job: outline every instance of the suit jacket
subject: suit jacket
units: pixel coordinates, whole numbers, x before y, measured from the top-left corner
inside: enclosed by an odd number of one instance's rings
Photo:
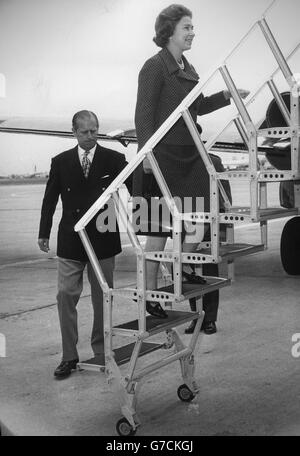
[[[192,67],[183,55],[183,60],[185,64],[185,71],[181,70],[174,58],[167,48],[163,48],[160,52],[146,61],[139,74],[137,101],[135,115],[136,130],[139,148],[141,148],[160,126],[178,106],[185,97],[195,86],[199,82],[199,77],[193,66]],[[230,101],[225,99],[223,92],[219,92],[205,98],[202,93],[189,108],[195,123],[198,115],[203,115],[230,104]],[[183,119],[180,119],[165,136],[162,140],[162,143],[178,145],[193,145],[194,143]]]
[[[115,151],[103,147],[97,144],[87,180],[84,176],[82,168],[78,155],[78,146],[53,157],[42,206],[39,233],[39,238],[49,238],[54,214],[59,196],[62,201],[62,217],[59,225],[57,243],[57,255],[63,258],[81,261],[87,261],[87,256],[79,235],[74,231],[74,227],[77,222],[117,176],[127,164],[124,155]],[[116,224],[116,231],[101,233],[97,230],[96,223],[97,214],[87,225],[86,230],[96,254],[99,259],[104,259],[120,253],[121,249],[119,231]]]

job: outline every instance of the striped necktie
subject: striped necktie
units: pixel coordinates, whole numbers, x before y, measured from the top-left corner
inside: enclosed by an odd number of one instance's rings
[[[90,160],[88,159],[88,155],[90,151],[85,151],[83,156],[82,163],[82,167],[85,178],[89,177],[88,176],[91,164]]]

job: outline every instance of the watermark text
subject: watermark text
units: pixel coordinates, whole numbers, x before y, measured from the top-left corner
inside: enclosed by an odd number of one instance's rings
[[[294,345],[292,346],[291,353],[294,358],[299,358],[300,356],[300,333],[296,333],[292,335],[292,342],[294,342]]]

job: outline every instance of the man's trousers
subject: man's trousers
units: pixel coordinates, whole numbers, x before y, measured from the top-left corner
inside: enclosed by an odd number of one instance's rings
[[[91,289],[91,298],[94,314],[91,342],[92,349],[95,355],[104,352],[103,309],[103,293],[101,288],[90,263],[60,258],[58,260],[58,292],[57,296],[58,310],[62,339],[62,349],[63,353],[62,360],[67,361],[79,359],[77,350],[78,334],[77,311],[76,307],[83,289],[83,273],[86,265]],[[115,261],[115,257],[111,257],[103,260],[99,260],[103,273],[108,283],[109,287],[113,287],[113,273]]]

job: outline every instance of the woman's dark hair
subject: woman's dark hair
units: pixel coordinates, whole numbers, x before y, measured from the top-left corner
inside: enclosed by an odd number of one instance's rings
[[[192,18],[192,12],[187,8],[182,5],[177,4],[173,4],[162,10],[158,16],[155,23],[155,29],[156,35],[153,39],[156,45],[163,48],[168,44],[169,38],[173,35],[176,25],[183,17],[187,16]]]

